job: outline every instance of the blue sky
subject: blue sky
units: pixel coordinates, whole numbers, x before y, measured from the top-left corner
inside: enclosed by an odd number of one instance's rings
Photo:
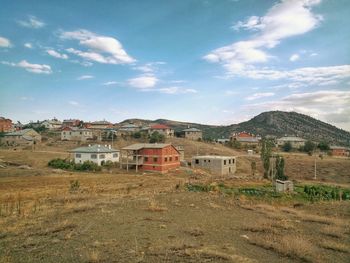
[[[350,131],[350,3],[346,0],[289,0],[281,1],[235,0],[121,1],[49,1],[10,1],[2,0],[0,11],[0,115],[24,122],[31,120],[77,118],[88,121],[105,119],[115,123],[133,117],[150,119],[163,118],[212,124],[230,124],[247,120],[263,111],[274,110],[292,110],[313,116]]]

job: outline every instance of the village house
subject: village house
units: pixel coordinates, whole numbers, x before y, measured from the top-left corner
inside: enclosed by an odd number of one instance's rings
[[[62,127],[78,127],[80,125],[81,121],[77,119],[65,119],[67,120],[63,120],[62,125]]]
[[[235,132],[231,134],[230,140],[234,142],[238,142],[244,145],[258,145],[261,140],[261,136],[257,136],[248,132]]]
[[[276,180],[275,184],[275,188],[277,192],[293,192],[294,190],[293,182],[291,181]]]
[[[9,119],[3,117],[0,117],[0,132],[9,132],[13,131],[13,126],[12,121],[13,120]]]
[[[90,129],[98,129],[100,130],[105,129],[109,129],[113,128],[113,124],[107,121],[103,120],[104,121],[97,121],[88,123],[84,123],[85,128]]]
[[[81,147],[71,150],[70,152],[74,154],[74,162],[77,163],[83,163],[87,161],[90,161],[95,163],[100,166],[105,164],[110,161],[111,162],[116,163],[114,162],[119,162],[120,154],[119,150],[114,149],[109,145],[110,146],[104,145],[106,146],[95,144],[97,145],[90,145],[86,147]]]
[[[167,138],[172,137],[174,137],[174,130],[169,127],[169,126],[161,124],[154,124],[156,125],[151,125],[148,130],[148,133],[151,134],[154,132],[158,132],[158,133],[163,135]]]
[[[19,131],[17,130],[22,130],[24,125],[19,121],[16,122],[18,123],[13,124],[14,130]]]
[[[184,134],[184,138],[192,140],[197,140],[195,141],[202,140],[202,131],[196,128],[188,128],[186,129],[185,129],[181,132]]]
[[[140,131],[140,127],[134,124],[125,124],[121,126],[117,131],[117,135],[118,137],[121,136],[129,136],[136,132]]]
[[[193,168],[198,168],[205,169],[209,170],[212,174],[219,175],[233,175],[236,171],[236,158],[231,156],[221,156],[207,155],[205,156],[196,156],[192,157],[191,166]]]
[[[1,141],[5,144],[11,146],[26,145],[30,145],[35,144],[41,142],[41,135],[34,130],[32,129],[24,129],[22,130],[21,130],[5,134]]]
[[[46,120],[41,123],[41,126],[43,126],[47,129],[52,130],[57,130],[61,128],[62,126],[62,122],[56,119],[51,119],[53,120]]]
[[[171,169],[176,168],[180,166],[180,154],[178,150],[171,144],[156,144],[147,143],[143,144],[142,143],[138,144],[134,144],[121,149],[121,155],[120,164],[121,168],[125,167],[126,169],[133,168],[137,171],[152,171],[164,173]]]
[[[71,141],[83,141],[92,140],[93,138],[93,134],[91,130],[85,129],[80,129],[76,127],[66,127],[61,130],[61,140],[64,141],[64,140]]]
[[[330,151],[333,157],[334,156],[349,157],[350,155],[350,148],[339,146],[330,146]]]
[[[298,137],[286,136],[284,137],[280,137],[282,138],[277,139],[277,145],[278,147],[282,147],[285,143],[290,143],[292,147],[293,148],[297,149],[301,147],[304,147],[306,140],[302,138]]]
[[[225,144],[231,141],[229,140],[231,139],[226,139],[228,138],[224,139],[226,138],[220,138],[215,140],[216,142],[224,145]]]

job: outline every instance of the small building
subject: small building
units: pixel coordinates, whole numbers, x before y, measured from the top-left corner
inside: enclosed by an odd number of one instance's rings
[[[158,133],[163,135],[167,138],[172,137],[174,137],[174,130],[169,127],[169,126],[161,124],[157,124],[149,127],[148,132],[150,134],[152,134],[154,132],[158,132]]]
[[[83,141],[92,140],[93,138],[93,134],[91,130],[87,129],[80,129],[76,127],[66,127],[62,129],[61,134],[61,140],[64,141],[64,140],[71,141]]]
[[[120,151],[112,148],[111,148],[110,144],[109,146],[105,145],[106,146],[95,144],[97,145],[90,145],[86,147],[81,147],[71,150],[70,152],[74,154],[74,162],[77,163],[83,163],[87,161],[90,161],[95,163],[99,165],[103,165],[107,163],[109,161],[115,163],[115,162],[119,162],[120,158]]]
[[[0,117],[0,132],[9,132],[13,131],[13,126],[12,121],[13,120],[9,119],[3,117]]]
[[[53,120],[46,120],[41,123],[41,126],[45,127],[46,129],[53,130],[57,130],[61,128],[62,126],[62,122],[56,119],[51,119]]]
[[[284,136],[286,137],[282,137],[278,139],[277,140],[277,145],[278,147],[282,147],[285,143],[290,143],[292,147],[293,148],[297,149],[301,147],[304,147],[306,140],[302,138],[298,137],[288,136]]]
[[[330,151],[333,157],[334,156],[349,157],[350,155],[350,148],[339,146],[330,146]]]
[[[208,155],[204,156],[196,156],[192,157],[191,166],[193,168],[197,168],[208,169],[212,174],[223,175],[233,175],[236,171],[236,158],[231,156],[221,156]]]
[[[28,145],[36,144],[37,143],[41,142],[41,135],[34,130],[35,129],[25,129],[5,134],[1,141],[5,144],[9,146]]]
[[[62,125],[62,127],[78,127],[80,125],[81,121],[77,119],[65,119],[67,120],[63,120]]]
[[[185,129],[181,132],[184,134],[184,138],[192,140],[202,140],[202,131],[196,128],[188,128],[186,129]]]
[[[261,137],[248,132],[236,132],[231,134],[231,141],[236,142],[238,142],[244,145],[258,145],[261,140]]]
[[[121,126],[117,131],[117,135],[118,137],[121,136],[129,136],[136,132],[140,131],[140,127],[134,124],[125,124]]]
[[[216,142],[224,145],[225,144],[231,141],[229,140],[231,139],[224,138],[220,138],[215,140]]]
[[[275,185],[277,193],[278,192],[293,192],[294,190],[293,182],[291,181],[276,180]]]
[[[97,121],[83,124],[85,125],[85,128],[90,129],[100,129],[98,130],[105,129],[111,129],[113,128],[113,124],[107,121],[103,120],[104,121]]]
[[[126,169],[133,168],[137,171],[139,170],[144,171],[154,171],[164,173],[171,169],[176,168],[180,166],[180,154],[176,147],[171,144],[157,143],[141,143],[128,146],[121,149],[121,155],[120,164],[121,168],[126,167]]]

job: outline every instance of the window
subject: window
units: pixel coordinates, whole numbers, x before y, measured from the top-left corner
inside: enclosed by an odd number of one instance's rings
[[[232,159],[232,164],[236,163],[235,162],[235,159]]]
[[[153,160],[153,162],[157,162],[158,158],[156,157],[154,157]]]
[[[207,161],[210,163],[210,160]]]
[[[195,164],[199,164],[199,159],[195,159]]]
[[[171,162],[172,161],[172,157],[169,157],[169,161]]]
[[[105,159],[105,154],[101,154],[99,155],[100,159]]]
[[[165,160],[166,163],[168,160],[168,158],[166,156],[164,160]]]
[[[147,162],[148,162],[148,157],[144,157],[144,161]]]
[[[204,163],[208,162],[206,161],[208,160],[204,160]]]
[[[97,154],[91,154],[91,159],[97,159]]]
[[[175,160],[178,161],[178,156],[177,157],[176,155]]]
[[[78,153],[74,156],[77,158],[81,158],[81,154],[78,154]]]
[[[231,164],[231,158],[229,161],[229,164]]]
[[[113,158],[118,158],[118,153],[114,153],[113,156]]]
[[[82,135],[82,132],[80,132],[80,135]]]
[[[224,160],[224,164],[225,166],[227,161],[225,160]]]

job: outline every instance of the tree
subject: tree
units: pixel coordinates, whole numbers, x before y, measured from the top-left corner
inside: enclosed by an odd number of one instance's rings
[[[269,178],[270,168],[270,159],[272,151],[273,143],[271,140],[265,139],[263,140],[262,141],[262,145],[261,154],[260,156],[263,163],[264,171],[264,176],[265,178]]]
[[[141,137],[141,132],[136,132],[134,133],[133,134],[133,138],[138,139],[142,138]]]
[[[285,163],[284,158],[280,156],[276,156],[276,179],[281,180],[286,180],[288,179],[284,172]]]
[[[151,134],[149,142],[152,143],[165,142],[165,137],[164,135],[159,133],[159,132],[156,131]]]
[[[315,145],[312,141],[308,140],[307,142],[306,140],[304,147],[304,151],[310,154],[315,149]]]
[[[330,147],[328,143],[324,141],[321,141],[318,145],[317,147],[322,151],[326,151],[330,150]]]
[[[256,168],[256,162],[254,161],[251,162],[251,166],[252,176],[254,176],[256,171],[257,166]]]
[[[289,142],[285,142],[282,147],[283,151],[288,152],[290,152],[292,148],[292,144]]]

